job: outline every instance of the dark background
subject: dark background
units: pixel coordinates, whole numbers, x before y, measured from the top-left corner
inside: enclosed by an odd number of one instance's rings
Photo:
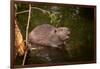
[[[63,51],[58,49],[52,49],[50,48],[48,52],[46,48],[44,50],[40,51],[39,52],[34,54],[33,52],[29,52],[28,56],[27,57],[26,64],[32,64],[55,63],[62,63],[83,62],[81,63],[95,62],[95,44],[95,36],[96,32],[95,25],[95,18],[94,14],[95,12],[95,8],[93,7],[82,6],[66,5],[51,4],[41,3],[33,3],[32,5],[33,7],[37,7],[50,12],[51,14],[49,15],[46,13],[41,12],[40,10],[32,9],[30,22],[29,29],[29,33],[35,27],[41,24],[46,23],[50,24],[56,27],[67,27],[69,28],[71,32],[69,40],[66,41],[65,50],[67,51]],[[19,14],[15,17],[17,17],[18,25],[25,40],[26,29],[28,17],[28,13],[21,13],[23,14]],[[17,8],[16,12],[24,11],[29,9],[29,3],[15,3],[17,4]],[[46,52],[41,55],[51,52],[49,57],[53,60],[50,62],[43,59],[46,57],[45,54],[42,60],[41,57],[37,57],[33,55],[35,55],[42,52]],[[22,62],[23,56],[17,56],[16,63],[14,64],[18,65],[22,64]],[[53,14],[55,15],[51,17],[49,16]],[[56,20],[55,18],[56,16]],[[56,13],[58,14],[55,14]]]

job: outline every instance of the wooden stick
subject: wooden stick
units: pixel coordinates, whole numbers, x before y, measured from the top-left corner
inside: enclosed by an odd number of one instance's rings
[[[19,14],[25,13],[30,11],[28,10],[24,10],[26,11],[17,12],[16,15]]]
[[[26,30],[26,47],[28,43],[28,32],[30,20],[31,14],[31,4],[29,4],[29,9],[28,20]],[[22,65],[26,64],[25,63],[26,58],[27,54],[27,50],[26,50],[23,61]],[[28,47],[27,46],[27,48],[28,48]]]
[[[48,13],[49,15],[50,12],[46,10],[36,7],[31,7],[32,9],[36,9],[42,11],[44,13]],[[30,11],[28,10],[24,10],[26,11],[21,11],[16,13],[16,14],[20,14],[25,13]]]
[[[43,13],[47,13],[50,14],[50,11],[45,10],[37,7],[32,7],[32,9],[36,9],[42,11]]]

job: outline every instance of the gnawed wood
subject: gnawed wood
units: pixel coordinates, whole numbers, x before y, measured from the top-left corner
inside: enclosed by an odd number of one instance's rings
[[[16,55],[22,56],[23,54],[24,56],[25,50],[25,46],[24,42],[23,37],[17,24],[17,21],[15,19],[15,43]]]

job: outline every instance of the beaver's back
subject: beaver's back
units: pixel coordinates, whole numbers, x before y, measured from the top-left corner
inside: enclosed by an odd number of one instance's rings
[[[55,27],[51,25],[47,24],[42,24],[44,25],[40,25],[33,29],[32,33],[36,34],[37,35],[42,35],[46,36],[49,35],[52,30],[55,30]]]
[[[51,32],[56,29],[54,26],[47,24],[42,24],[44,25],[40,25],[33,29],[31,33],[29,33],[29,41],[31,41],[31,43],[42,44],[48,44],[48,41],[50,37],[51,34],[52,36],[52,33]]]

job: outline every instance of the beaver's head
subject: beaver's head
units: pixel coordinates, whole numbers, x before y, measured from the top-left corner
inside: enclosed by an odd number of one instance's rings
[[[65,27],[60,27],[58,28],[57,28],[55,32],[56,34],[60,39],[61,40],[65,40],[69,38],[70,32],[69,28]]]

